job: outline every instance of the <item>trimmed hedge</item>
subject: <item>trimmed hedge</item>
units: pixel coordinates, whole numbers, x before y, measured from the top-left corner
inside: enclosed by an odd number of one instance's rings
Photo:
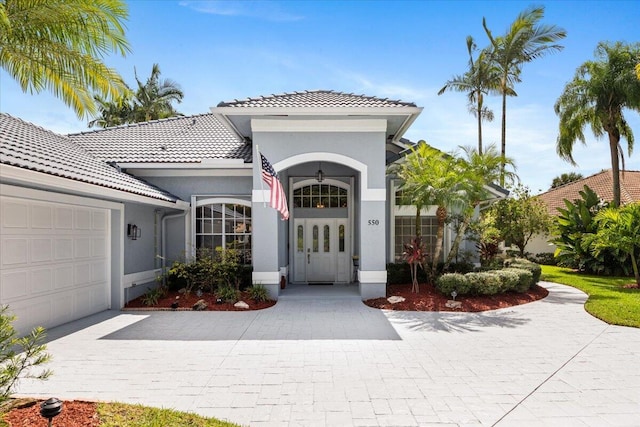
[[[456,291],[458,295],[466,295],[470,292],[471,288],[470,284],[465,275],[458,273],[449,273],[442,275],[436,279],[435,288],[441,293],[445,295],[450,296],[452,291]]]

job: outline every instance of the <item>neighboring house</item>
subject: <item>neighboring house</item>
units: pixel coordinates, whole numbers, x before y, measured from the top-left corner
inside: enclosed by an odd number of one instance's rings
[[[613,186],[612,182],[613,178],[611,170],[607,169],[590,176],[561,186],[550,190],[537,196],[546,206],[550,215],[556,218],[559,214],[557,208],[566,208],[564,201],[566,199],[570,201],[581,199],[579,192],[582,191],[585,185],[592,189],[602,200],[607,201],[613,200]],[[620,175],[621,198],[621,204],[625,204],[640,201],[640,171],[625,171]],[[550,236],[536,236],[527,246],[527,252],[532,254],[545,253],[554,253],[556,246],[548,242]]]
[[[120,308],[129,300],[141,294],[164,268],[175,260],[193,257],[198,248],[232,247],[240,251],[244,261],[253,265],[253,282],[264,285],[274,299],[279,296],[281,276],[294,283],[353,282],[356,277],[362,299],[386,295],[386,263],[401,260],[402,245],[414,232],[415,207],[396,205],[396,183],[387,174],[387,164],[399,159],[412,144],[401,137],[423,109],[412,103],[330,91],[306,91],[223,102],[206,114],[173,118],[61,136],[4,114],[0,115],[2,207],[2,247],[0,303],[9,304],[20,317],[20,329],[39,324],[49,327],[108,308]],[[261,163],[257,161],[257,147],[277,171],[289,201],[290,220],[282,221],[277,211],[269,207],[269,190],[261,179]],[[423,235],[435,237],[435,220],[423,219]],[[451,234],[448,230],[445,253],[450,245]],[[423,212],[433,216],[434,209]]]

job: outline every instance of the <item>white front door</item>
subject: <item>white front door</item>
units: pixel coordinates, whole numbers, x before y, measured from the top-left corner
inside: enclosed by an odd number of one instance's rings
[[[296,219],[294,226],[294,246],[295,250],[294,261],[294,281],[314,283],[321,282],[348,282],[350,278],[348,234],[346,227],[347,219],[326,218],[324,219]]]

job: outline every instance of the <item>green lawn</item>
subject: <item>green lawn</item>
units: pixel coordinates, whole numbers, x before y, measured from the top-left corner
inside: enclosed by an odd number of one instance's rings
[[[635,327],[640,328],[640,289],[625,289],[622,285],[634,283],[634,279],[629,277],[607,277],[575,273],[572,269],[542,265],[542,280],[568,285],[579,289],[589,295],[584,309],[592,315],[610,324]]]

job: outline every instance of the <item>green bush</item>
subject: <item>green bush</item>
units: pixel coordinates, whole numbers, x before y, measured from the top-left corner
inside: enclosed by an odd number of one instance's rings
[[[468,282],[470,287],[470,293],[478,295],[495,295],[501,291],[502,284],[500,278],[491,272],[472,272],[464,275]]]
[[[519,279],[519,275],[515,272],[506,269],[501,270],[495,270],[490,273],[496,275],[499,279],[501,283],[500,292],[504,292],[513,291],[518,287]]]
[[[158,302],[158,300],[166,295],[166,288],[162,286],[158,286],[154,288],[147,288],[147,290],[143,296],[142,301],[145,305],[150,306],[156,305]]]
[[[554,255],[553,253],[538,253],[530,260],[538,264],[545,265],[550,265],[554,266],[557,265],[557,260]]]
[[[530,271],[532,274],[532,285],[537,283],[540,279],[541,273],[541,267],[537,264],[528,260],[520,258],[516,258],[509,263],[508,266],[516,268],[524,269]]]
[[[438,291],[446,296],[450,296],[452,291],[456,291],[458,296],[465,295],[469,294],[471,288],[466,276],[459,273],[448,273],[442,275],[436,279],[436,283],[435,286]]]
[[[220,286],[216,292],[216,296],[226,302],[230,303],[234,303],[238,301],[240,296],[239,291],[233,287],[227,286]]]
[[[518,276],[518,284],[513,290],[520,293],[527,292],[534,283],[533,280],[533,274],[528,270],[517,267],[510,267],[503,270],[504,271],[510,271],[516,273]]]
[[[255,284],[248,289],[249,294],[250,298],[256,302],[264,302],[269,300],[269,294],[267,290],[263,285],[259,284]]]
[[[408,284],[412,283],[411,272],[409,263],[390,263],[386,265],[387,271],[387,284]],[[425,272],[423,268],[418,268],[418,282],[423,283],[427,282],[427,277]]]

